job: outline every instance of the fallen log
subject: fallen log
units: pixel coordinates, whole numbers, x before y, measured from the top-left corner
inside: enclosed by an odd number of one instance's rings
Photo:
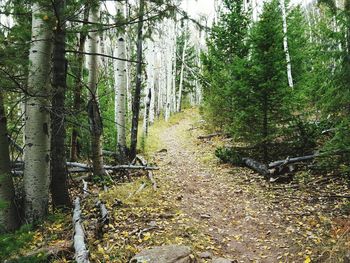
[[[88,188],[88,184],[84,179],[82,180],[83,186],[83,194],[84,198],[88,196],[89,194]]]
[[[269,163],[268,168],[270,169],[283,165],[288,165],[294,163],[306,161],[311,160],[319,156],[319,154],[312,154],[314,155],[300,156],[302,157],[289,158],[289,157],[284,160],[280,160]]]
[[[270,175],[270,171],[269,171],[267,166],[264,164],[257,162],[257,161],[250,158],[242,158],[243,163],[248,167],[253,170],[266,177],[268,177]]]
[[[80,201],[79,197],[77,197],[74,202],[73,220],[74,232],[74,246],[75,252],[74,259],[75,259],[77,263],[88,263],[90,262],[88,257],[89,253],[86,247],[85,240],[85,236],[83,228],[81,222],[82,221],[81,216],[81,212]]]
[[[102,201],[98,200],[98,203],[97,201],[96,206],[98,206],[100,210],[101,218],[101,220],[100,221],[102,225],[104,225],[109,224],[109,220],[110,220],[108,211],[105,205]]]
[[[103,165],[104,169],[109,170],[115,170],[113,171],[120,170],[159,170],[159,168],[157,167],[148,166],[126,165],[119,165],[115,166],[107,165]],[[67,162],[67,166],[70,167],[77,167],[83,169],[85,169],[85,171],[92,171],[92,166],[90,165],[80,163],[72,162]]]
[[[147,171],[158,170],[160,169],[157,167],[152,166],[134,165],[120,165],[114,166],[108,165],[104,165],[104,169],[107,170],[113,171],[132,170],[143,170]],[[68,173],[81,173],[92,172],[94,168],[90,165],[74,162],[67,162],[67,169]],[[17,162],[12,164],[14,167],[12,170],[12,174],[15,176],[23,176],[24,162],[18,161]]]
[[[148,179],[151,181],[153,189],[155,190],[153,191],[156,191],[158,186],[157,185],[157,184],[153,176],[153,174],[152,170],[148,170],[147,175]],[[141,164],[143,166],[147,166],[148,163],[147,162],[142,156],[138,155],[137,154],[136,158]]]

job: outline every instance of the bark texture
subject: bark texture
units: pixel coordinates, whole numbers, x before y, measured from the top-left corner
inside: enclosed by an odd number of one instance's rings
[[[98,98],[98,91],[97,87],[98,83],[98,57],[95,55],[89,55],[87,61],[89,74],[88,83],[89,94],[88,113],[90,123],[91,139],[91,147],[93,167],[94,167],[93,171],[94,175],[99,176],[105,175],[105,171],[103,167],[102,139],[102,128],[103,130],[102,122],[100,114]],[[88,43],[89,52],[94,54],[99,53],[98,49],[99,45],[99,38],[97,30],[91,30],[89,34]],[[90,8],[89,22],[97,24],[99,21],[99,7],[95,5]]]
[[[7,128],[7,121],[5,112],[2,92],[0,92],[0,232],[6,231],[10,231],[15,230],[18,226],[19,222],[15,205],[14,200],[15,196],[15,192],[10,170],[10,163],[9,150]]]
[[[180,82],[179,87],[179,91],[177,105],[177,112],[180,112],[181,110],[182,94],[184,79],[184,65],[186,56],[187,42],[187,38],[185,38],[182,55],[181,62]]]
[[[116,148],[118,163],[122,164],[126,162],[127,153],[126,138],[126,109],[127,75],[127,61],[116,60],[115,63],[115,119],[117,131],[117,150]],[[127,59],[126,54],[126,47],[125,38],[124,34],[120,34],[117,39],[117,44],[116,53],[118,58]],[[119,16],[124,17],[124,7],[121,2],[117,2],[116,5]]]
[[[26,100],[25,148],[24,149],[25,166],[24,173],[24,193],[25,191],[24,206],[25,220],[30,223],[43,219],[47,213],[48,208],[50,177],[50,115],[49,110],[50,106],[50,85],[49,81],[50,69],[50,60],[52,49],[52,30],[50,27],[50,22],[41,15],[51,13],[38,3],[32,4],[32,38],[29,56],[30,65],[29,66],[28,89],[29,94]]]
[[[65,19],[64,14],[65,4],[65,0],[56,0],[54,3],[57,19],[57,24],[56,29],[54,32],[53,67],[53,79],[52,84],[53,88],[52,107],[51,119],[52,121],[51,152],[51,190],[53,206],[56,207],[69,207],[71,204],[70,197],[68,192],[67,171],[66,165],[65,146],[65,109],[64,105],[65,101],[66,85],[66,74],[67,62],[65,56]]]

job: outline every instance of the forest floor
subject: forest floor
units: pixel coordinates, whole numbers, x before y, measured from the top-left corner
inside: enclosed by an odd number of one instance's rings
[[[147,150],[145,154],[150,163],[161,168],[153,174],[158,184],[157,192],[153,190],[151,185],[142,173],[133,174],[133,180],[110,184],[107,191],[103,191],[103,185],[94,185],[89,182],[89,195],[84,197],[80,190],[73,190],[72,194],[81,196],[87,241],[91,262],[115,262],[126,263],[136,253],[146,248],[168,244],[183,244],[191,247],[195,256],[204,256],[223,257],[238,262],[343,262],[344,255],[350,250],[350,204],[348,198],[339,198],[339,195],[350,196],[349,186],[342,179],[330,177],[321,177],[304,172],[298,174],[291,184],[268,183],[260,176],[245,168],[220,163],[214,153],[216,148],[227,143],[224,138],[217,137],[210,140],[199,140],[197,136],[207,134],[197,110],[188,110],[176,116],[168,123],[161,122],[151,127],[150,136],[144,146]],[[13,257],[39,251],[40,256],[46,252],[52,250],[64,252],[55,254],[52,262],[73,262],[71,246],[72,232],[71,213],[56,215],[45,222],[36,230],[25,234],[21,250],[16,252]],[[110,221],[102,227],[99,223],[99,209],[95,206],[97,198],[105,203],[110,214]],[[210,258],[201,258],[199,262],[211,262]],[[147,186],[141,191],[137,191],[144,182]]]
[[[326,197],[331,193],[336,194],[349,195],[349,189],[345,182],[324,180],[320,178],[306,178],[308,175],[301,175],[300,184],[271,184],[267,182],[260,176],[245,168],[235,167],[220,163],[214,154],[216,147],[224,144],[222,138],[211,140],[197,140],[198,135],[202,135],[206,132],[201,129],[199,116],[196,111],[188,111],[186,115],[172,126],[163,130],[159,137],[167,152],[155,155],[155,161],[162,169],[161,179],[170,185],[169,200],[176,200],[184,215],[198,227],[200,232],[204,234],[213,242],[211,246],[201,249],[240,262],[288,262],[329,261],[340,262],[342,249],[347,247],[350,251],[350,236],[349,201],[345,199],[334,199]]]

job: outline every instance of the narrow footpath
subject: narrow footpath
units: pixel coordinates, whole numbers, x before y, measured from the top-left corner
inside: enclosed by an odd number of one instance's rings
[[[161,132],[160,137],[160,143],[166,148],[155,155],[154,160],[161,169],[160,180],[169,186],[169,200],[176,200],[177,204],[188,220],[194,222],[201,232],[211,240],[212,245],[201,249],[208,254],[213,254],[241,262],[310,262],[310,259],[317,259],[324,263],[332,252],[327,251],[326,255],[322,254],[319,245],[324,245],[332,238],[330,232],[335,213],[331,208],[336,201],[325,203],[323,199],[312,197],[309,191],[277,184],[269,184],[259,176],[244,168],[221,164],[214,155],[215,147],[223,141],[218,139],[204,141],[196,138],[204,132],[200,127],[200,121],[197,113],[192,111],[172,126]]]

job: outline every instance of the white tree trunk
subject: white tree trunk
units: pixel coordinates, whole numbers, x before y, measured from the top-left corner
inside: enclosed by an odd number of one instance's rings
[[[152,76],[152,81],[150,80],[151,98],[150,105],[150,109],[149,122],[151,126],[154,122],[155,116],[155,104],[156,100],[155,95],[156,95],[155,90],[155,69],[154,58],[153,56],[152,63],[151,69],[153,73]],[[153,48],[152,53],[154,57],[155,56],[154,47]]]
[[[165,43],[166,47],[165,51],[166,71],[166,107],[165,120],[168,121],[170,117],[172,110],[174,102],[173,89],[173,59],[172,61],[173,55],[173,51],[172,47],[173,43],[173,33],[172,23],[170,19],[167,19],[166,23],[164,24],[166,25],[165,30],[167,33],[167,38]]]
[[[125,161],[126,157],[126,109],[127,87],[127,61],[117,60],[115,62],[115,119],[117,131],[117,147],[116,151],[120,159],[120,163]],[[124,34],[120,34],[117,38],[116,56],[122,59],[126,59],[126,43]],[[124,13],[125,13],[123,4],[120,2],[116,3],[118,15],[123,18],[125,17]]]
[[[52,49],[52,30],[50,27],[50,22],[44,19],[42,14],[50,14],[45,8],[38,3],[33,3],[32,8],[32,38],[29,56],[30,66],[29,64],[28,91],[29,95],[26,100],[25,148],[24,151],[25,158],[24,181],[25,203],[24,202],[25,218],[28,223],[32,223],[37,220],[41,220],[47,214],[49,197],[50,173],[50,115],[49,111],[50,105],[50,60]]]
[[[149,111],[149,115],[147,117],[149,123],[152,124],[154,121],[154,105],[155,101],[154,86],[155,81],[154,80],[155,72],[154,63],[155,59],[154,44],[152,40],[148,40],[147,42],[147,46],[148,48],[146,54],[146,61],[147,65],[146,67],[147,83],[147,87],[145,91],[145,96],[146,94],[145,101],[145,105],[149,105],[149,109],[147,109]],[[147,102],[147,98],[150,93],[150,100],[151,101]],[[146,124],[144,123],[144,132],[145,130]],[[145,111],[146,113],[146,108],[145,107]],[[145,121],[146,117],[144,120]]]
[[[252,19],[253,23],[254,22],[258,21],[258,10],[257,1],[260,1],[258,0],[251,0],[252,17]]]
[[[177,108],[177,112],[180,112],[181,110],[182,94],[184,78],[184,70],[185,64],[184,66],[185,61],[187,45],[187,39],[185,35],[185,37],[183,49],[181,61],[181,68],[180,77],[179,90],[178,97]]]
[[[105,174],[103,167],[102,140],[102,125],[100,113],[99,109],[98,94],[98,70],[99,66],[98,60],[98,56],[94,55],[87,55],[87,65],[89,73],[88,80],[89,97],[88,112],[90,124],[91,136],[91,143],[92,159],[94,170],[94,175],[101,176]],[[95,28],[89,33],[88,42],[88,53],[99,53],[99,38],[98,33]],[[99,22],[99,7],[92,7],[90,11],[89,21],[95,24]]]
[[[288,39],[287,32],[288,34],[287,23],[287,19],[286,12],[285,1],[284,0],[280,0],[280,4],[282,13],[283,25],[283,34],[284,34],[283,38],[283,42],[284,50],[286,58],[287,70],[288,83],[289,87],[293,88],[294,86],[292,73],[292,69],[290,55],[288,45]]]

